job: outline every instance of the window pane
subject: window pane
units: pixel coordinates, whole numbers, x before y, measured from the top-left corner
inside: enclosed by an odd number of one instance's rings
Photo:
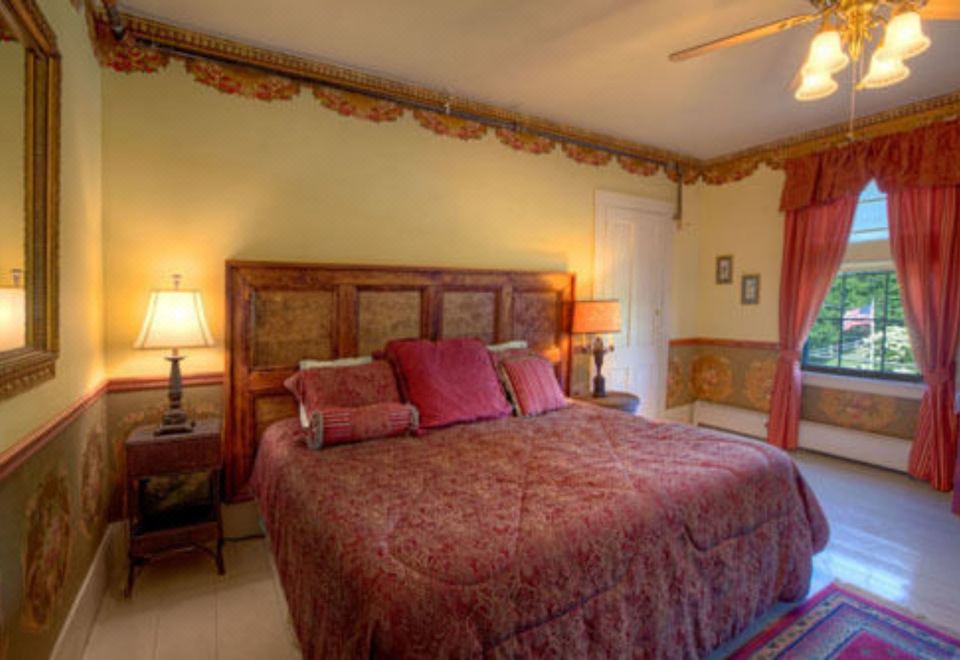
[[[819,315],[820,318],[829,317],[841,318],[843,312],[841,304],[842,275],[835,278],[825,300]]]
[[[887,327],[887,337],[885,351],[885,371],[890,373],[915,375],[919,373],[915,363],[909,341],[909,333],[902,323],[891,322]]]
[[[895,274],[890,273],[889,296],[888,319],[903,321],[904,317],[899,285]]]
[[[886,197],[877,187],[875,182],[871,181],[861,194],[854,218],[850,239],[852,243],[875,240],[886,240],[889,234],[888,230]]]
[[[805,357],[805,364],[814,366],[835,368],[839,366],[838,355],[838,345],[840,334],[840,320],[827,320],[820,318],[814,324],[807,343]]]
[[[847,328],[848,321],[844,321],[841,348],[840,364],[841,368],[867,371],[880,370],[880,350],[882,339],[882,332],[876,332],[875,324],[871,321],[865,325],[858,325]]]
[[[884,306],[884,296],[886,285],[886,273],[848,273],[846,277],[846,290],[843,315],[845,332],[853,327],[869,326],[876,317],[883,318]]]

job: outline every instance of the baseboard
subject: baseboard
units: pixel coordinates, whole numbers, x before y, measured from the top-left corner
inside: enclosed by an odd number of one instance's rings
[[[852,460],[906,473],[911,443],[902,439],[814,422],[800,420],[798,444],[800,448]],[[757,438],[766,438],[767,414],[760,412],[698,400],[693,406],[692,424],[700,426],[713,427]]]
[[[115,563],[117,557],[123,555],[122,548],[124,537],[124,522],[116,522],[108,525],[92,560],[86,575],[66,617],[50,656],[51,660],[78,660],[82,658],[88,638],[96,618],[102,598],[108,587],[111,574],[116,570]]]
[[[665,409],[659,418],[666,421],[686,423],[689,424],[693,422],[693,414],[694,404],[688,404]]]

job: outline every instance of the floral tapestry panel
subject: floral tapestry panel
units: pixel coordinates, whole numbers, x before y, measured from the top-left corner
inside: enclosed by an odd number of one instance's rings
[[[863,392],[853,392],[834,389],[806,386],[803,391],[801,419],[873,433],[912,440],[919,412],[919,400],[905,399]]]
[[[342,115],[374,122],[381,122],[394,121],[401,117],[404,111],[402,107],[396,103],[360,94],[337,89],[317,84],[313,89],[314,96],[326,107],[337,112]]]
[[[692,371],[692,385],[698,399],[719,402],[724,402],[730,398],[733,393],[733,371],[731,365],[731,361],[727,358],[714,353],[699,356],[694,360]]]
[[[556,142],[545,137],[519,131],[515,131],[504,128],[496,128],[496,135],[502,143],[516,150],[522,151],[533,154],[545,154],[551,152],[556,146]]]
[[[776,358],[771,358],[752,360],[747,368],[744,383],[744,392],[747,399],[755,409],[765,412],[769,411],[776,368]]]
[[[421,126],[437,134],[464,140],[481,139],[485,134],[488,128],[480,123],[454,116],[419,109],[414,111],[414,116]]]
[[[262,73],[240,67],[232,66],[204,60],[186,60],[186,68],[196,81],[225,93],[264,101],[287,100],[291,99],[299,93],[299,84],[291,79]]]
[[[92,429],[88,435],[82,452],[80,466],[80,509],[82,528],[87,537],[97,537],[102,531],[105,520],[103,504],[107,467],[105,462],[104,439],[104,428],[99,424]]]
[[[40,483],[26,508],[26,533],[23,549],[23,580],[24,600],[21,612],[21,621],[24,628],[32,632],[46,629],[59,602],[66,578],[71,547],[70,501],[66,469],[60,467],[49,472]]]

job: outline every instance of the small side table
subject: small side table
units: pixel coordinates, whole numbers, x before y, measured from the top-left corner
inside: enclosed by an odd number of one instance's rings
[[[641,399],[632,393],[624,392],[608,391],[606,397],[594,397],[590,394],[573,397],[575,400],[612,409],[620,410],[631,414],[635,414],[639,407]]]
[[[223,537],[220,503],[220,472],[222,463],[220,446],[221,424],[219,417],[198,420],[191,432],[158,436],[154,435],[155,425],[146,425],[134,429],[126,441],[126,471],[129,541],[128,557],[129,561],[128,578],[125,594],[128,598],[132,591],[136,568],[156,556],[169,552],[193,548],[204,551],[214,559],[220,576],[225,572],[222,553]],[[141,496],[146,478],[190,474],[198,472],[207,472],[211,491],[208,500],[183,506],[169,512],[147,515],[141,511]],[[215,551],[206,546],[216,543]]]

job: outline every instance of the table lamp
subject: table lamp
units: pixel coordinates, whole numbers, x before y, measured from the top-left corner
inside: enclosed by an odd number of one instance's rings
[[[0,351],[10,350],[23,347],[25,343],[26,313],[26,303],[25,290],[21,283],[22,271],[18,269],[12,269],[13,286],[0,286]]]
[[[214,345],[205,317],[200,291],[180,289],[180,274],[173,277],[173,288],[168,290],[155,290],[151,292],[146,315],[139,336],[134,344],[135,349],[170,349],[172,353],[164,358],[170,362],[169,397],[169,407],[163,415],[161,426],[154,431],[155,435],[165,435],[191,431],[193,426],[181,404],[182,396],[182,380],[179,362],[184,358],[179,353],[179,348],[208,347]]]
[[[606,397],[605,380],[602,374],[603,359],[605,354],[614,350],[613,343],[606,347],[601,335],[620,331],[620,308],[618,300],[588,300],[574,302],[574,308],[572,330],[573,334],[595,335],[592,347],[586,346],[582,347],[582,352],[592,352],[596,369],[596,374],[593,380],[593,387],[592,396],[598,398]]]

